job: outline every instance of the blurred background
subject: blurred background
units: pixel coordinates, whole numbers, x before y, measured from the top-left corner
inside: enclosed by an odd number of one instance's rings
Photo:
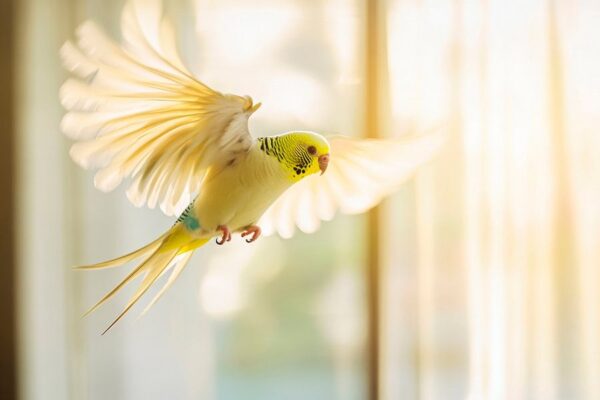
[[[5,0],[0,18],[0,86],[0,185],[6,189],[0,201],[2,274],[1,292],[2,399],[286,399],[563,400],[600,398],[600,134],[600,1],[588,0],[167,0],[164,7],[179,29],[181,55],[198,77],[221,91],[251,95],[264,106],[250,121],[254,135],[269,135],[292,129],[383,137],[423,130],[444,120],[448,141],[441,155],[376,210],[365,216],[339,217],[313,235],[298,234],[291,240],[268,237],[249,247],[239,239],[222,248],[212,245],[200,250],[175,285],[147,315],[137,320],[138,307],[104,337],[99,335],[122,308],[132,289],[84,320],[80,315],[127,273],[121,269],[82,273],[71,271],[71,265],[101,261],[141,246],[172,225],[159,211],[131,207],[121,189],[107,195],[93,188],[92,173],[79,170],[68,156],[69,142],[58,132],[62,112],[57,92],[65,77],[57,51],[86,18],[96,21],[117,39],[122,0]]]

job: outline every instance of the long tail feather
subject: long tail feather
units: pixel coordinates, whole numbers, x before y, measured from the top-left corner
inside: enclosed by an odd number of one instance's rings
[[[143,280],[123,310],[102,334],[109,331],[138,301],[156,281],[159,277],[173,269],[166,283],[143,311],[142,316],[150,309],[174,282],[189,261],[194,249],[206,243],[208,240],[192,238],[183,230],[176,226],[156,240],[137,250],[124,256],[111,260],[78,268],[82,269],[95,269],[112,267],[124,264],[135,259],[145,257],[123,280],[104,296],[83,315],[87,316],[116,295],[119,290],[139,276],[144,274]]]
[[[85,312],[84,317],[88,315],[94,311],[99,307],[106,302],[111,298],[122,288],[128,283],[144,272],[144,268],[151,259],[154,254],[149,257],[145,260],[139,265],[118,284],[93,306],[89,310]]]
[[[149,271],[136,291],[124,309],[119,315],[106,329],[102,334],[103,335],[111,329],[137,302],[141,297],[159,277],[163,271],[171,262],[177,254],[177,250],[173,250],[168,252],[160,254],[154,253],[148,261],[153,263],[148,265]]]
[[[107,268],[120,266],[135,259],[139,258],[149,253],[156,251],[162,244],[167,235],[167,234],[160,236],[159,238],[143,247],[125,255],[109,260],[94,264],[74,267],[74,269],[81,270],[90,270]]]
[[[189,251],[185,253],[178,255],[174,263],[171,264],[173,269],[166,283],[155,296],[142,312],[140,316],[145,315],[150,309],[162,296],[170,287],[178,277],[185,267],[193,254],[193,251]]]

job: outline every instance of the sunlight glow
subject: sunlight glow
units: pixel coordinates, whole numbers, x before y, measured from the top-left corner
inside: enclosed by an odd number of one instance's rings
[[[314,126],[326,116],[323,113],[323,109],[320,105],[320,101],[324,96],[323,90],[321,85],[313,79],[305,75],[289,71],[290,72],[278,74],[272,77],[268,84],[268,90],[263,101],[268,102],[270,111],[276,114],[294,118],[302,122],[308,126]]]
[[[330,28],[328,31],[331,50],[336,54],[337,70],[338,80],[339,84],[357,84],[361,82],[362,65],[358,60],[357,43],[361,43],[360,29],[363,16],[361,13],[362,9],[357,2],[340,0],[334,0],[326,3],[325,7],[326,11],[326,17]]]
[[[202,280],[199,295],[199,300],[206,313],[218,319],[227,319],[232,317],[242,310],[247,301],[249,285],[243,278],[243,274],[249,266],[253,256],[258,251],[258,246],[249,246],[243,241],[238,240],[227,244],[229,248],[227,252],[215,252],[211,258],[205,275]]]
[[[235,65],[253,60],[260,57],[270,57],[277,44],[283,41],[298,21],[295,9],[291,4],[279,3],[276,8],[268,4],[260,5],[255,2],[242,4],[238,2],[219,2],[215,5],[208,1],[198,0],[196,4],[197,14],[197,33],[210,39],[205,41],[206,51],[212,57],[217,57],[222,63]]]
[[[600,217],[597,206],[600,194],[598,157],[589,155],[598,149],[598,113],[590,111],[590,104],[598,104],[598,64],[600,60],[597,41],[589,41],[599,33],[598,25],[590,22],[600,11],[592,2],[556,3],[541,1],[468,1],[457,8],[451,1],[427,1],[417,2],[391,1],[387,16],[391,107],[394,120],[393,128],[398,130],[417,115],[419,121],[446,114],[454,116],[449,128],[460,142],[461,152],[448,155],[447,166],[462,163],[464,176],[446,175],[440,166],[438,180],[429,187],[420,177],[417,185],[421,260],[419,267],[420,317],[420,397],[435,397],[442,385],[437,379],[442,361],[431,346],[431,322],[440,317],[442,307],[426,294],[443,290],[446,270],[430,272],[431,258],[436,251],[430,229],[449,215],[445,203],[459,200],[463,207],[461,253],[454,253],[464,265],[468,319],[468,398],[472,400],[491,399],[559,399],[566,384],[589,399],[599,397],[600,383],[595,377],[600,366],[598,272]],[[560,349],[576,343],[580,346],[577,357]],[[577,285],[577,302],[564,293]],[[581,326],[571,327],[576,306]],[[449,230],[434,231],[443,239]],[[557,22],[552,25],[552,6]],[[572,226],[577,239],[570,239]],[[584,371],[583,377],[572,371]]]
[[[239,279],[225,273],[215,273],[208,276],[202,281],[200,298],[205,311],[210,315],[216,318],[227,318],[234,315],[243,308],[245,298],[242,292],[242,284]]]

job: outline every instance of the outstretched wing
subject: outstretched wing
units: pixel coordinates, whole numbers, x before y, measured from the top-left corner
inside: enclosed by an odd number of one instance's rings
[[[64,133],[79,142],[72,146],[70,153],[73,159],[84,168],[99,168],[94,180],[96,187],[104,191],[114,190],[126,177],[132,181],[127,191],[128,198],[137,206],[147,205],[153,209],[158,203],[165,213],[172,215],[182,210],[200,189],[202,180],[208,168],[224,166],[234,158],[248,150],[253,142],[247,123],[249,117],[259,104],[254,107],[251,98],[219,93],[197,80],[184,66],[177,53],[175,41],[175,32],[169,20],[163,18],[159,0],[135,3],[131,0],[124,8],[121,26],[124,42],[121,46],[112,41],[91,21],[83,23],[77,30],[77,43],[66,42],[60,50],[65,67],[80,78],[66,80],[60,91],[61,102],[68,111],[60,124]]]
[[[399,186],[413,174],[419,166],[433,157],[442,145],[443,137],[439,131],[425,135],[386,140],[368,139],[360,139],[338,136],[330,138],[331,156],[327,171],[321,176],[316,174],[307,177],[287,190],[266,212],[259,223],[265,235],[278,233],[285,238],[292,237],[296,226],[305,233],[312,233],[320,227],[321,221],[330,221],[338,211],[348,214],[355,214],[364,212],[375,206],[385,197],[397,190]]]

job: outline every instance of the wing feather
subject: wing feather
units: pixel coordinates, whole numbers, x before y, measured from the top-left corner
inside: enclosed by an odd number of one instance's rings
[[[345,214],[356,214],[364,212],[375,206],[384,198],[393,192],[415,172],[420,165],[432,159],[441,147],[444,138],[440,130],[428,134],[383,140],[367,139],[358,139],[340,136],[330,138],[331,157],[327,172],[321,176],[315,175],[307,177],[287,190],[266,212],[259,223],[265,235],[276,233],[285,238],[293,236],[296,226],[304,233],[313,233],[320,227],[321,221],[331,220],[338,211]]]
[[[94,179],[95,186],[104,191],[113,190],[128,178],[132,179],[126,195],[135,206],[147,205],[152,208],[158,205],[169,215],[179,213],[201,188],[201,181],[210,167],[222,167],[234,155],[247,151],[253,143],[248,127],[248,119],[254,110],[251,98],[219,93],[195,78],[183,64],[177,51],[175,30],[169,19],[163,18],[160,2],[155,0],[127,2],[122,15],[123,45],[119,45],[105,35],[97,25],[90,21],[85,22],[76,30],[76,43],[66,42],[60,50],[65,67],[77,77],[68,79],[60,89],[61,104],[68,110],[61,123],[61,129],[69,137],[77,141],[70,150],[71,157],[84,168],[99,168]]]

